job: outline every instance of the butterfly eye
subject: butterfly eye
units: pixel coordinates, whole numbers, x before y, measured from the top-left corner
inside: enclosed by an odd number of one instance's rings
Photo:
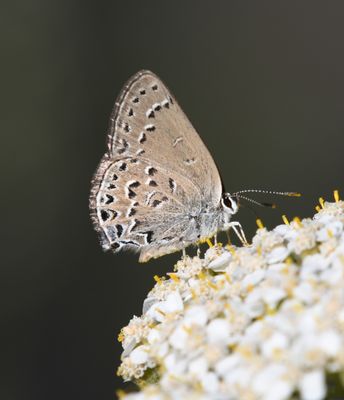
[[[222,205],[225,211],[231,214],[235,214],[238,210],[238,204],[236,200],[227,193],[224,193],[221,200]]]

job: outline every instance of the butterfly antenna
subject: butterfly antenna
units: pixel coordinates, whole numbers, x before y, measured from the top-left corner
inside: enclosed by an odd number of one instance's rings
[[[264,207],[276,208],[276,204],[267,202],[259,202],[250,198],[246,197],[239,194],[237,194],[236,197],[240,198],[257,205]]]
[[[301,193],[295,192],[283,192],[266,190],[256,189],[250,189],[246,190],[242,190],[231,194],[233,196],[237,196],[244,197],[240,196],[243,193],[261,193],[274,195],[278,195],[292,197],[300,197],[301,195]]]

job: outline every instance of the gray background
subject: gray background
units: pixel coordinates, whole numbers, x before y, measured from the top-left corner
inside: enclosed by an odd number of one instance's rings
[[[229,191],[254,187],[281,190],[297,190],[305,193],[301,199],[273,198],[280,206],[279,210],[257,209],[265,224],[272,227],[281,221],[281,214],[311,216],[318,197],[332,198],[332,189],[339,188],[343,195],[344,91],[344,5],[342,1],[124,1],[31,1],[11,1],[1,13],[2,44],[1,59],[1,115],[2,227],[1,248],[2,360],[4,364],[0,397],[4,399],[113,399],[115,389],[124,386],[114,374],[119,362],[120,346],[116,341],[117,334],[134,314],[140,315],[142,302],[153,283],[153,275],[170,271],[179,254],[173,255],[141,265],[134,254],[106,254],[102,252],[88,217],[88,196],[91,177],[105,149],[105,134],[113,102],[126,79],[139,69],[148,68],[157,73],[171,89],[214,156]],[[246,208],[237,216],[250,236],[255,231],[255,217]]]

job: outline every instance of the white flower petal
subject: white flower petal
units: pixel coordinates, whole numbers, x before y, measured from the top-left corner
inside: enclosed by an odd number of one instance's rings
[[[250,318],[256,318],[263,314],[265,309],[265,306],[262,299],[262,293],[259,289],[255,289],[247,296],[244,307],[247,314]]]
[[[161,334],[160,330],[153,328],[149,331],[147,338],[148,342],[151,344],[155,343],[160,342],[161,338]]]
[[[159,301],[155,298],[148,297],[144,300],[142,312],[144,314],[150,309],[152,305],[158,302]]]
[[[170,336],[169,339],[169,343],[176,349],[184,349],[186,346],[189,334],[188,335],[186,328],[181,325],[179,325]]]
[[[273,233],[274,232],[282,236],[284,236],[291,230],[290,226],[289,226],[285,224],[282,224],[277,226],[273,229]]]
[[[329,262],[320,254],[315,254],[307,256],[303,259],[303,261],[301,269],[301,278],[304,279],[311,277],[315,277],[318,272],[325,270],[328,266]]]
[[[293,294],[295,298],[304,303],[309,304],[313,302],[315,294],[313,286],[309,283],[308,282],[304,282],[299,285],[293,289]]]
[[[288,338],[284,335],[280,333],[276,332],[269,338],[262,343],[262,353],[265,357],[270,358],[272,358],[279,355],[279,352],[283,351],[287,348],[289,343]]]
[[[165,318],[165,314],[162,310],[164,305],[164,302],[163,301],[155,303],[147,310],[146,315],[150,317],[158,322],[163,322]]]
[[[255,392],[260,395],[263,395],[268,392],[271,384],[282,376],[286,374],[287,370],[286,366],[279,364],[273,363],[260,370],[256,375],[252,383],[252,386]]]
[[[226,344],[228,341],[230,333],[230,325],[228,321],[224,319],[220,318],[211,321],[208,325],[206,329],[207,334],[209,342],[211,343]]]
[[[164,359],[164,365],[168,372],[175,375],[181,375],[185,373],[187,366],[187,361],[184,359],[180,358],[174,353],[169,353]]]
[[[208,370],[208,363],[205,357],[201,356],[203,357],[199,357],[196,359],[192,360],[189,364],[189,372],[192,374],[196,374],[194,375],[199,376],[206,373]]]
[[[324,373],[322,370],[317,370],[304,374],[300,382],[299,388],[302,400],[321,400],[325,398],[326,392]]]
[[[322,242],[323,242],[333,237],[337,237],[342,233],[343,229],[343,223],[340,221],[333,221],[331,222],[326,224],[326,226],[318,231],[316,237],[317,237],[317,241]]]
[[[264,397],[264,400],[285,400],[289,399],[293,392],[294,391],[294,387],[292,383],[288,381],[280,379],[271,383],[267,392]]]
[[[178,291],[175,292],[173,292],[168,295],[166,300],[161,306],[163,312],[168,313],[178,312],[183,310],[184,306],[183,301]]]
[[[227,374],[224,378],[228,386],[228,387],[237,386],[244,388],[251,384],[252,382],[252,377],[247,367],[243,367],[239,367],[232,370],[230,374]]]
[[[330,357],[335,357],[343,347],[343,342],[341,338],[338,333],[337,334],[334,330],[330,330],[324,332],[319,335],[319,347]]]
[[[201,381],[203,388],[206,393],[215,393],[217,390],[219,386],[219,382],[217,377],[215,373],[211,372],[209,372],[201,376]]]
[[[215,369],[216,373],[220,376],[223,377],[231,373],[232,370],[239,364],[240,360],[240,359],[239,355],[235,354],[226,357],[222,359],[216,364]]]
[[[232,257],[230,252],[227,251],[223,252],[223,253],[208,264],[208,268],[209,268],[215,271],[223,271],[227,268]]]
[[[258,270],[254,272],[249,274],[243,279],[242,284],[244,287],[248,287],[255,286],[263,279],[265,275],[265,271],[263,270]]]
[[[287,247],[283,246],[276,246],[266,255],[266,259],[268,263],[269,264],[273,264],[278,263],[286,259],[290,253]]]
[[[123,345],[124,350],[121,357],[124,358],[125,358],[130,354],[137,344],[137,342],[135,338],[133,338],[130,342],[126,342],[126,344],[124,347],[124,342],[122,343]]]
[[[156,356],[161,359],[167,355],[169,351],[169,344],[168,342],[164,342],[162,343],[158,343],[160,344],[156,347],[153,348],[156,350]]]
[[[129,357],[131,361],[135,364],[143,364],[147,362],[148,360],[148,348],[145,346],[142,345],[137,347],[131,352]]]
[[[262,297],[265,303],[269,305],[271,308],[276,306],[279,302],[287,296],[287,293],[283,289],[276,287],[270,287],[265,289],[262,295]]]
[[[204,306],[199,305],[195,305],[195,306],[190,307],[186,310],[185,314],[184,321],[186,325],[199,325],[203,326],[206,324],[208,317],[207,312]]]

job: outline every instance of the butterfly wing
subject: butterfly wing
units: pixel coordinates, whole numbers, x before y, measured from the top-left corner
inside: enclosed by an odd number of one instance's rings
[[[90,202],[91,212],[95,227],[100,234],[103,247],[117,249],[127,246],[140,250],[159,246],[158,255],[184,247],[180,239],[178,244],[174,243],[188,227],[187,212],[200,209],[203,202],[215,206],[219,204],[222,191],[221,180],[216,166],[208,150],[168,89],[156,75],[149,71],[140,71],[128,81],[116,102],[111,116],[107,142],[108,150],[100,164],[93,180]]]
[[[109,155],[116,156],[124,154],[139,154],[142,159],[148,160],[157,165],[162,165],[166,170],[173,171],[195,183],[206,197],[209,197],[217,204],[221,195],[221,182],[217,168],[208,150],[171,93],[160,79],[150,71],[141,71],[132,77],[124,88],[116,104],[110,120],[110,126],[108,138]]]

